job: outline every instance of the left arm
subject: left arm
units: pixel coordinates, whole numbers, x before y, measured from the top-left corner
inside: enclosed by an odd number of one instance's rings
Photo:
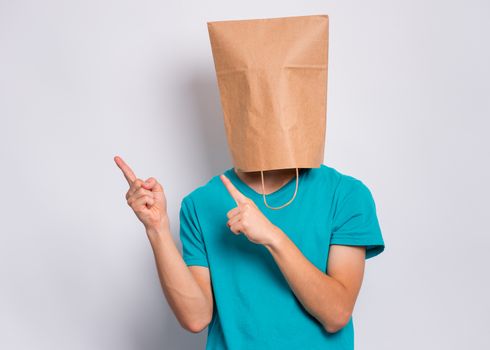
[[[264,245],[272,255],[295,295],[310,314],[320,321],[326,331],[335,332],[344,327],[349,321],[362,282],[366,255],[364,246],[331,245],[330,248],[327,273],[321,271],[309,261],[283,231],[268,220],[253,201],[242,194],[225,175],[221,175],[221,180],[238,205],[227,213],[228,220],[227,225],[234,234],[244,234],[252,243]]]
[[[365,263],[365,246],[330,245],[327,274],[320,270],[308,260],[286,234],[276,226],[277,233],[274,240],[264,245],[270,252],[294,293],[307,311],[320,321],[327,332],[336,332],[345,326],[349,320],[362,283]]]

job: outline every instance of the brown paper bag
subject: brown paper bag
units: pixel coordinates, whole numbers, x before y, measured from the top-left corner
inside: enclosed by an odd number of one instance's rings
[[[235,168],[240,171],[254,171],[293,168],[318,168],[323,161],[326,131],[326,108],[328,53],[328,15],[301,16],[258,19],[216,21],[207,23],[223,111],[227,139]]]

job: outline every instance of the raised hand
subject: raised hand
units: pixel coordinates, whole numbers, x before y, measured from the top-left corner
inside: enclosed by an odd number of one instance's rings
[[[119,156],[115,156],[114,160],[123,173],[130,187],[126,194],[127,204],[131,207],[138,218],[144,225],[147,231],[150,230],[156,231],[168,223],[167,206],[165,195],[162,187],[155,178],[151,177],[144,181],[136,177],[132,169]]]
[[[278,236],[282,232],[279,228],[270,222],[263,214],[253,201],[241,193],[224,174],[220,174],[220,178],[228,191],[237,204],[237,207],[230,210],[227,214],[228,220],[227,224],[231,231],[236,234],[243,233],[252,243],[268,245],[272,243]]]

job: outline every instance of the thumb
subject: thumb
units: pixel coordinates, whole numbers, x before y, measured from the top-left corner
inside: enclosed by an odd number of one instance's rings
[[[159,191],[163,191],[162,187],[161,186],[155,178],[151,177],[144,182],[143,181],[142,187],[143,187],[148,190]]]

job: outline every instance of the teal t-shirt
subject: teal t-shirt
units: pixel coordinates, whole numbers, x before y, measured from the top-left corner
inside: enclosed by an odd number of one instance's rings
[[[180,237],[183,249],[183,258],[187,265],[198,265],[209,267],[214,298],[213,317],[208,327],[207,350],[278,349],[285,350],[293,349],[354,350],[354,333],[352,317],[346,326],[334,333],[327,332],[318,320],[309,314],[294,294],[269,251],[262,245],[250,242],[244,234],[235,235],[226,224],[228,220],[226,213],[237,205],[217,174],[203,185],[190,192],[182,199],[180,213]],[[298,191],[292,203],[278,211],[266,208],[262,196],[239,178],[231,167],[224,172],[240,192],[254,201],[266,217],[288,235],[307,259],[322,271],[326,272],[330,244],[366,246],[366,259],[376,256],[384,250],[384,243],[377,217],[375,204],[371,192],[363,182],[351,176],[343,174],[331,167],[322,164],[319,168],[302,169],[299,174]],[[295,176],[278,190],[266,196],[268,206],[279,206],[287,202],[294,193],[296,182]]]

